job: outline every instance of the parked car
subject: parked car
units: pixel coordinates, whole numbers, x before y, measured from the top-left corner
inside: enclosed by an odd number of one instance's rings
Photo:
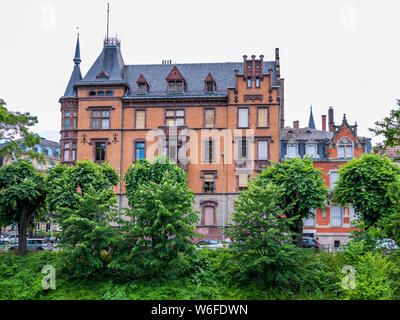
[[[35,250],[39,251],[44,250],[52,250],[53,248],[51,242],[45,239],[38,238],[36,239],[27,239],[27,249],[32,251]],[[14,250],[18,250],[18,245],[13,245],[9,247],[9,250],[14,251]]]
[[[380,240],[379,240],[377,244],[377,248],[383,249],[386,253],[389,253],[394,250],[398,249],[398,247],[395,242],[394,240],[388,238],[384,238]]]
[[[18,234],[17,236],[14,234],[10,234],[8,235],[2,239],[0,239],[9,244],[10,243],[18,243]]]
[[[209,249],[215,250],[219,248],[224,248],[228,246],[229,245],[224,243],[220,240],[208,239],[198,241],[195,245],[197,250],[204,249],[206,248]]]
[[[319,242],[315,239],[311,237],[304,237],[302,238],[303,248],[311,248],[317,250],[319,249]]]

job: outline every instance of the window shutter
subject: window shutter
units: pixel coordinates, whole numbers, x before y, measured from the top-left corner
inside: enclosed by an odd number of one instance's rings
[[[214,121],[215,115],[214,117],[215,110],[213,109],[208,109],[206,110],[205,111],[205,127],[208,128],[213,128],[214,126]]]
[[[144,129],[145,127],[145,111],[141,110],[137,110],[139,111],[136,111],[136,129]]]
[[[248,109],[242,108],[240,109],[239,110],[239,119],[238,123],[239,127],[248,127]]]
[[[258,159],[261,160],[267,160],[268,158],[268,141],[258,141]]]
[[[207,207],[205,207],[204,212],[205,216],[204,223],[206,225],[214,225],[214,208],[209,206]]]
[[[239,187],[247,187],[248,183],[248,174],[241,174],[237,175],[239,176]]]
[[[210,173],[206,173],[205,175],[204,173],[204,182],[214,182],[214,174]]]
[[[266,108],[259,108],[258,111],[258,126],[261,127],[267,127],[268,125],[268,109]]]

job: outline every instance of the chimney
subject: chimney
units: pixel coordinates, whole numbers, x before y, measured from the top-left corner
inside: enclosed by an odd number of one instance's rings
[[[280,61],[279,52],[279,48],[276,48],[275,51],[275,56],[276,72],[276,76],[278,83],[280,79]]]
[[[299,128],[299,120],[295,120],[297,121],[293,121],[293,128],[297,128],[295,129]]]
[[[333,107],[329,107],[328,114],[328,121],[329,131],[332,132],[334,131],[334,124],[335,126],[334,119],[334,112]]]
[[[326,115],[322,115],[322,130],[325,131],[326,131]]]

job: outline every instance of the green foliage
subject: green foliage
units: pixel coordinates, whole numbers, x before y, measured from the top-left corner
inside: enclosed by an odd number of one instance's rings
[[[129,251],[122,255],[122,261],[113,263],[112,267],[121,268],[139,278],[156,277],[163,277],[172,278],[184,273],[189,269],[191,257],[194,253],[194,246],[190,240],[196,235],[193,224],[198,220],[196,212],[193,211],[194,195],[189,189],[186,173],[175,164],[170,162],[166,159],[156,159],[152,164],[146,160],[139,161],[129,168],[125,176],[127,197],[133,209],[127,213],[133,220],[125,222],[124,234],[131,244],[127,247]],[[123,262],[129,262],[128,266],[123,266]]]
[[[28,147],[32,147],[41,142],[39,136],[29,132],[29,127],[33,126],[38,122],[36,116],[32,116],[28,113],[12,112],[7,110],[5,101],[0,98],[0,141],[4,142],[0,147],[0,157],[7,155],[8,156],[13,156],[17,158],[20,158],[22,151],[22,145]],[[43,157],[40,157],[38,153],[34,152],[32,149],[26,152],[32,158],[37,158],[43,160]]]
[[[364,154],[359,158],[350,161],[340,168],[339,173],[339,177],[334,192],[336,202],[344,207],[350,204],[354,207],[357,216],[365,222],[367,228],[375,224],[382,218],[392,215],[394,212],[393,202],[391,198],[388,194],[388,187],[395,181],[399,181],[399,175],[400,169],[390,161],[386,156],[376,155],[372,154]]]
[[[389,117],[385,117],[382,121],[375,122],[375,128],[371,128],[368,130],[372,132],[379,136],[383,136],[384,140],[379,146],[378,144],[378,149],[383,150],[387,148],[385,147],[391,146],[391,147],[400,145],[400,109],[392,109]],[[400,100],[397,100],[397,105],[400,106]],[[400,160],[398,156],[396,160]]]
[[[49,205],[57,215],[62,230],[60,234],[63,253],[63,267],[72,277],[86,276],[107,271],[107,266],[111,261],[122,237],[118,229],[112,227],[112,223],[118,223],[116,207],[117,200],[112,187],[118,184],[118,174],[107,164],[99,165],[91,161],[83,161],[72,167],[61,165],[54,167],[49,173],[47,180],[47,187],[49,192],[48,199]]]
[[[46,193],[45,182],[45,178],[44,174],[37,171],[29,160],[19,160],[9,165],[0,168],[0,225],[6,226],[16,222],[19,224],[19,253],[22,255],[26,254],[26,236],[28,225],[33,221],[35,217],[45,206]]]
[[[320,169],[314,168],[312,160],[308,158],[302,159],[286,159],[283,163],[273,163],[273,167],[266,167],[260,175],[258,175],[254,183],[262,187],[266,187],[270,182],[281,188],[282,192],[280,192],[276,201],[287,218],[294,218],[291,230],[298,234],[302,234],[303,224],[302,219],[313,215],[312,209],[317,208],[324,207],[327,197],[328,190],[322,177],[323,173]],[[297,246],[302,247],[301,237],[298,237]]]

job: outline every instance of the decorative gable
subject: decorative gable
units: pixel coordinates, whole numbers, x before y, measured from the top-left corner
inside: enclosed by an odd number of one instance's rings
[[[143,75],[144,74],[140,74],[140,75],[137,81],[138,84],[147,84],[147,81]]]
[[[184,81],[184,79],[182,75],[176,66],[174,66],[168,75],[166,79],[168,81]]]
[[[98,78],[105,79],[109,79],[109,75],[103,70],[96,76],[96,79],[100,79]]]
[[[210,72],[209,72],[205,80],[205,91],[208,92],[214,92],[216,89],[216,84],[214,79]]]

